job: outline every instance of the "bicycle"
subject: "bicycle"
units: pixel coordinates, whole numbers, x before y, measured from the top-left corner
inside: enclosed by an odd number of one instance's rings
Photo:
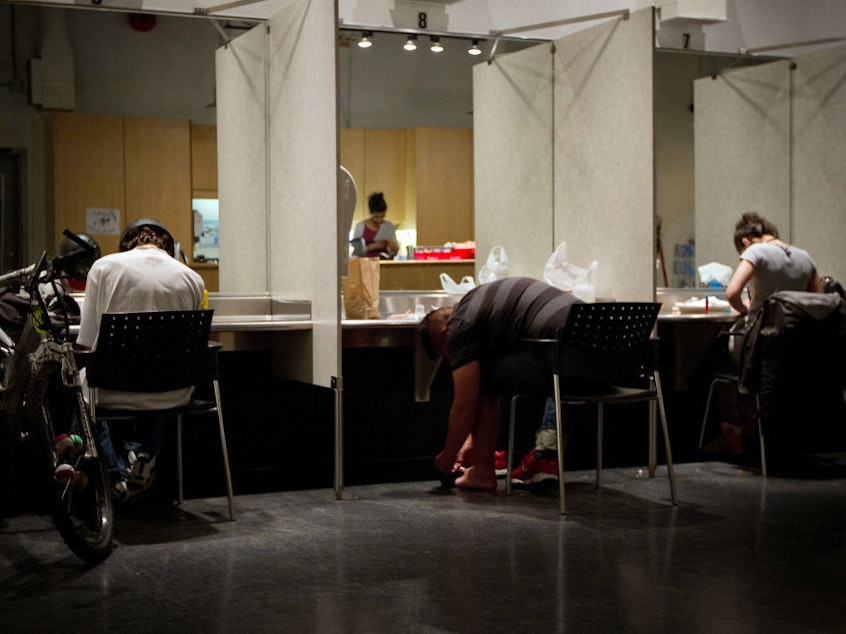
[[[60,283],[64,271],[81,258],[95,259],[93,248],[75,234],[65,230],[64,234],[83,248],[69,256],[48,258],[45,251],[34,265],[0,276],[0,285],[22,293],[29,298],[23,326],[16,340],[0,327],[0,420],[5,428],[3,453],[6,482],[11,482],[14,458],[24,444],[34,445],[33,455],[41,464],[36,466],[49,503],[52,518],[63,540],[75,555],[89,562],[100,562],[113,550],[113,523],[114,513],[108,476],[99,455],[91,413],[83,397],[83,390],[70,336],[70,322]],[[51,318],[50,299],[57,300],[56,319]]]

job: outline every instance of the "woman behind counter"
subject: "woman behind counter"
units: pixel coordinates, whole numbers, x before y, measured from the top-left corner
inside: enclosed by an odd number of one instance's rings
[[[386,259],[392,259],[398,250],[398,245],[395,232],[397,226],[385,220],[387,206],[382,192],[375,192],[370,195],[368,201],[370,216],[366,219],[357,223],[354,228],[352,239],[364,239],[364,253],[355,253],[359,255],[365,255],[369,257],[382,257]]]

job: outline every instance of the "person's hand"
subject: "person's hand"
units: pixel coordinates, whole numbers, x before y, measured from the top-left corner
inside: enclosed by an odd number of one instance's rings
[[[447,474],[452,473],[458,470],[461,466],[456,461],[456,457],[448,455],[442,450],[435,458],[435,465],[440,472]]]
[[[472,441],[470,437],[468,437],[458,454],[455,462],[462,467],[468,467],[473,466],[474,462]]]

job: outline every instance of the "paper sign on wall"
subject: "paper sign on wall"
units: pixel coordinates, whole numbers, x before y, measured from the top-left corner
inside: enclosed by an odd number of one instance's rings
[[[90,234],[109,235],[119,235],[121,228],[121,210],[112,208],[86,208],[86,232]]]

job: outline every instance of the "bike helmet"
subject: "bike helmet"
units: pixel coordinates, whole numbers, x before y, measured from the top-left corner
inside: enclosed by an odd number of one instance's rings
[[[56,255],[61,264],[62,272],[71,279],[84,280],[93,262],[101,257],[101,249],[97,241],[87,233],[76,233],[75,236],[91,248],[87,249],[70,237],[64,237],[58,247]]]
[[[159,221],[153,218],[146,217],[137,219],[126,226],[121,235],[119,245],[119,251],[128,251],[128,242],[136,230],[145,227],[150,227],[155,231],[164,235],[166,243],[170,246],[165,250],[175,257],[174,249],[175,247],[175,241],[172,235],[166,227]]]

